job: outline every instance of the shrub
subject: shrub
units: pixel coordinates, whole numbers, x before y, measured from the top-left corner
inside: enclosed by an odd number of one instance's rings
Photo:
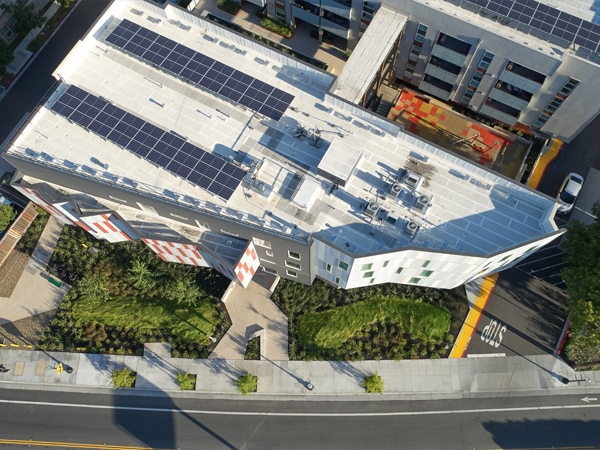
[[[365,375],[364,380],[364,385],[366,393],[371,393],[375,394],[376,393],[383,394],[384,387],[384,383],[380,376],[379,376],[377,370],[374,374],[370,375]]]
[[[241,7],[240,3],[232,0],[219,0],[217,4],[217,6],[221,9],[234,15],[241,9]]]
[[[237,389],[242,395],[246,395],[250,393],[257,392],[257,385],[258,377],[251,374],[248,372],[237,379]]]
[[[5,230],[16,217],[16,211],[12,207],[8,205],[2,204],[0,207],[0,232]]]
[[[294,31],[293,27],[284,23],[279,20],[269,17],[265,17],[261,22],[261,26],[269,30],[284,36],[285,37],[290,37]]]
[[[244,357],[245,360],[260,360],[260,336],[249,340],[247,346],[246,351]]]
[[[115,370],[112,375],[112,380],[115,390],[121,388],[130,388],[134,387],[136,379],[136,373],[126,368],[124,368],[119,370]]]
[[[196,375],[192,374],[185,372],[187,373],[177,373],[176,377],[180,390],[196,390]]]

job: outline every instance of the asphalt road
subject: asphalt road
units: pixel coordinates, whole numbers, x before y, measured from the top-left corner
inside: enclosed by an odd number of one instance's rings
[[[571,447],[600,445],[600,408],[597,399],[587,403],[581,400],[587,394],[532,397],[494,398],[410,402],[395,401],[349,402],[266,402],[249,400],[229,401],[139,397],[14,390],[2,389],[0,397],[2,416],[0,423],[0,447],[8,447],[6,440],[40,441],[51,442],[44,447],[55,447],[51,443],[82,444],[89,448],[106,445],[176,449],[346,449],[416,449],[420,450]]]
[[[56,33],[34,60],[28,68],[11,88],[0,102],[0,143],[4,141],[26,113],[32,111],[57,80],[51,75],[79,39],[84,35],[101,13],[110,3],[105,0],[82,0],[70,16],[61,26]],[[12,167],[0,157],[0,175]]]
[[[567,317],[566,300],[567,296],[563,291],[514,268],[501,273],[485,308],[467,349],[466,355],[491,354],[499,354],[503,353],[507,356],[522,356],[544,354],[553,354],[559,339]]]

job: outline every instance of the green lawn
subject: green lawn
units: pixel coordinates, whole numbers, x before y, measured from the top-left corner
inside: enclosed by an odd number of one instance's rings
[[[80,323],[98,323],[119,328],[135,328],[140,330],[149,329],[160,330],[188,342],[195,342],[201,344],[209,344],[206,334],[212,334],[219,320],[218,313],[213,303],[207,299],[200,299],[196,307],[190,307],[186,308],[173,302],[156,299],[143,299],[132,297],[122,297],[114,296],[105,302],[92,302],[83,297],[79,298],[73,307],[73,318]]]
[[[451,314],[446,308],[397,297],[376,297],[371,299],[321,312],[305,314],[298,318],[297,327],[300,344],[306,346],[315,346],[334,349],[339,347],[357,332],[369,325],[386,319],[392,322],[401,324],[406,331],[416,338],[426,338],[430,340],[441,340],[450,329],[451,321]]]

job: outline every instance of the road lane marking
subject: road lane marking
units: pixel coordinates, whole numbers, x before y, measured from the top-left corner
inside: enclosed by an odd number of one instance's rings
[[[147,412],[209,415],[232,416],[262,416],[285,417],[371,417],[394,416],[416,416],[462,414],[473,414],[507,412],[547,411],[552,410],[561,410],[591,408],[600,408],[600,404],[587,404],[517,407],[448,410],[414,411],[375,412],[359,413],[321,413],[269,412],[193,410],[173,408],[155,408],[100,405],[44,402],[8,400],[0,400],[0,403],[56,407],[64,407],[94,409]]]
[[[158,449],[150,447],[140,447],[99,444],[88,444],[68,442],[66,443],[60,442],[44,441],[20,440],[0,439],[0,444],[5,444],[35,446],[63,447],[70,448],[83,448],[90,449],[113,450],[168,450],[166,449]]]

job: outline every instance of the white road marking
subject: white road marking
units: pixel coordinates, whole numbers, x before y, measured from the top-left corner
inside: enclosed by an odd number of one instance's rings
[[[367,417],[390,416],[419,416],[436,415],[459,414],[473,414],[507,412],[541,411],[574,409],[589,408],[600,408],[600,404],[588,404],[541,406],[497,408],[473,409],[446,410],[432,411],[408,411],[361,413],[302,413],[235,411],[186,410],[174,408],[151,408],[118,406],[78,404],[43,402],[4,400],[0,400],[1,403],[56,407],[64,407],[111,410],[133,411],[167,413],[176,413],[229,416],[262,416],[285,417]]]
[[[548,259],[556,257],[562,254],[567,254],[564,252],[560,253],[558,253],[545,257],[541,258],[531,261],[524,262],[523,264],[519,264],[517,267],[525,266],[531,264]]]
[[[597,398],[591,398],[587,396],[584,398],[580,400],[587,402],[585,403],[589,403],[591,401],[597,401]]]

